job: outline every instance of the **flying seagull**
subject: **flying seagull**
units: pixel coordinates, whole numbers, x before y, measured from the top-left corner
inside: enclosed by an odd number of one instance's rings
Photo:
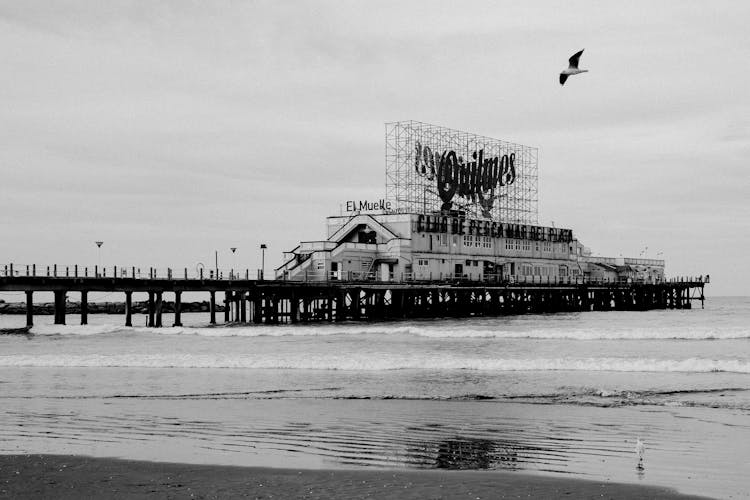
[[[559,80],[560,84],[563,85],[569,76],[588,71],[589,70],[582,70],[578,68],[579,59],[583,52],[583,48],[582,50],[573,55],[569,60],[569,66],[567,69],[560,73]]]

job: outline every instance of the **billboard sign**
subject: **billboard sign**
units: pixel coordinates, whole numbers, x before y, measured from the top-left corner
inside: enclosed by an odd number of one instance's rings
[[[393,207],[407,212],[422,213],[457,210],[465,212],[469,216],[503,222],[526,223],[536,224],[538,219],[538,194],[537,149],[414,121],[386,123],[386,194]]]

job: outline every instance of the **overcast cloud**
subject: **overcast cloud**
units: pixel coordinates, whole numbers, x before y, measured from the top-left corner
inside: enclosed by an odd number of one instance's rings
[[[194,267],[197,262],[212,262],[215,249],[229,265],[229,247],[238,246],[238,265],[259,268],[259,243],[268,243],[267,268],[280,264],[282,251],[325,235],[324,218],[337,213],[346,199],[381,198],[384,194],[384,122],[413,119],[539,147],[540,223],[568,227],[597,255],[638,257],[648,246],[648,256],[666,258],[668,275],[712,274],[709,295],[746,294],[750,273],[744,261],[749,245],[750,65],[748,61],[750,5],[744,2],[458,2],[154,2],[116,1],[64,2],[0,1],[0,236],[0,261],[22,263],[96,264],[95,240],[105,240],[101,255],[106,265]],[[573,52],[584,48],[581,66],[590,70],[560,86],[556,78]]]

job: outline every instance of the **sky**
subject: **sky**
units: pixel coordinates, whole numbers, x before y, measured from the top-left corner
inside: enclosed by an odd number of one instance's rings
[[[539,148],[540,224],[569,228],[595,255],[664,258],[668,276],[712,275],[707,295],[749,295],[750,195],[750,65],[748,61],[750,5],[746,2],[564,2],[405,1],[280,2],[276,1],[67,1],[49,2],[0,0],[0,261],[27,264],[92,265],[192,268],[200,262],[211,268],[217,251],[220,267],[260,268],[260,243],[266,243],[266,274],[300,241],[325,239],[325,216],[336,215],[345,200],[382,199],[385,185],[384,122],[418,120]],[[580,66],[590,70],[560,86],[557,78],[572,53],[585,48]],[[94,241],[104,241],[99,258]]]

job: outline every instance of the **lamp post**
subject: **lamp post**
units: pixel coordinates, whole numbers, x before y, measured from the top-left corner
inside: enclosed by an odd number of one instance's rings
[[[234,278],[234,269],[236,266],[236,260],[235,253],[237,249],[237,247],[230,247],[233,257],[233,261],[232,265],[233,267],[230,278],[231,277]]]
[[[103,245],[103,241],[95,241],[96,246],[97,244],[98,260],[98,266],[97,277],[99,276],[98,275],[101,271],[101,246]]]
[[[260,247],[262,254],[262,262],[260,278],[262,280],[264,280],[264,272],[265,264],[264,266],[265,256],[265,251],[267,247],[268,246],[264,243],[260,245]]]

